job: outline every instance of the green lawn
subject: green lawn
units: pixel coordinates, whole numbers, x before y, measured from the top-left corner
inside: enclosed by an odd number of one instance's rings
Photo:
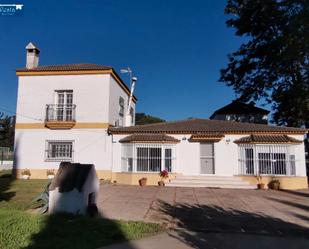
[[[43,249],[65,249],[88,249],[97,248],[109,244],[122,241],[135,239],[160,232],[164,229],[160,225],[140,222],[128,222],[78,216],[62,215],[52,215],[54,216],[33,214],[26,210],[31,207],[31,200],[39,193],[43,190],[48,180],[12,180],[9,176],[9,172],[0,171],[0,248],[11,249],[28,249],[32,248]]]

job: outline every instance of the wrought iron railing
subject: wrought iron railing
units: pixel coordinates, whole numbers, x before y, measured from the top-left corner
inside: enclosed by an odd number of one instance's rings
[[[76,109],[76,105],[63,105],[53,104],[50,104],[46,105],[46,116],[45,120],[46,122],[51,121],[62,121],[64,122],[71,121],[75,122]]]
[[[132,144],[122,144],[122,172],[159,172],[164,169],[170,172],[175,172],[175,146],[171,144],[161,144],[149,143],[151,144],[143,143],[136,143]]]
[[[293,146],[289,145],[239,145],[239,175],[277,175],[296,176],[296,162],[295,155]]]

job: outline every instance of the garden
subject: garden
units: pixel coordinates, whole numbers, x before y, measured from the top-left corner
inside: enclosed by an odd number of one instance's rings
[[[65,214],[50,215],[46,214],[40,214],[36,209],[38,204],[31,201],[42,192],[49,181],[36,179],[34,180],[14,180],[10,171],[0,171],[0,248],[11,249],[33,249],[37,248],[44,249],[54,248],[61,249],[65,249],[97,248],[114,243],[137,239],[155,234],[163,230],[161,226],[157,224],[138,222],[130,222],[118,220],[110,220],[99,217],[93,218],[86,216],[76,216]]]

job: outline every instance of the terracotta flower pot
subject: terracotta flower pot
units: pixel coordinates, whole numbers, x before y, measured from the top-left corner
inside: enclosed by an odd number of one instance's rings
[[[280,188],[280,183],[278,182],[272,182],[269,184],[269,188],[275,190],[279,190]]]
[[[139,181],[139,185],[142,186],[146,186],[147,180],[147,178],[141,178]]]
[[[27,180],[30,178],[30,175],[22,175],[22,179]]]
[[[258,185],[257,183],[257,187],[260,191],[261,190],[265,188],[265,184],[263,183],[259,183]]]
[[[160,180],[162,181],[158,181],[158,186],[162,186],[161,187],[165,186],[165,185],[164,181]]]

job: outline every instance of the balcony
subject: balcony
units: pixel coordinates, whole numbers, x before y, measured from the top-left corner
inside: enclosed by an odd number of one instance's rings
[[[49,104],[47,105],[46,106],[46,112],[45,125],[47,128],[54,129],[70,129],[74,126],[76,122],[75,118],[76,110],[76,105],[65,105]]]

